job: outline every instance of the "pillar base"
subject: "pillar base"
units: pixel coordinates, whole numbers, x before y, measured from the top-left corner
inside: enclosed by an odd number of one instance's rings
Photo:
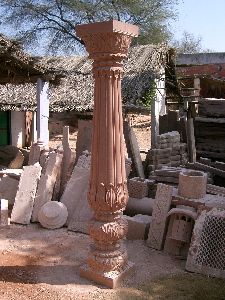
[[[91,280],[97,283],[113,289],[114,288],[118,287],[121,283],[125,276],[134,272],[134,263],[130,262],[128,262],[125,268],[121,272],[115,271],[108,272],[102,273],[95,272],[89,268],[87,264],[84,265],[80,267],[80,276],[89,280]]]

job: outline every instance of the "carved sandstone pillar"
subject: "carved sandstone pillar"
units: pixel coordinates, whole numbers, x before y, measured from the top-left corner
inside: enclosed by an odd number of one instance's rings
[[[93,241],[89,255],[87,259],[87,265],[83,266],[80,271],[81,276],[113,288],[132,266],[128,262],[126,249],[123,246],[121,241],[126,234],[127,226],[126,222],[122,219],[122,212],[126,205],[128,198],[126,179],[124,154],[123,143],[123,127],[121,93],[121,78],[123,70],[122,60],[127,56],[128,49],[133,36],[138,36],[138,27],[117,21],[110,21],[76,26],[76,33],[84,42],[90,58],[94,60],[93,65],[93,73],[95,82],[94,99],[94,110],[93,129],[92,152],[90,186],[88,199],[90,205],[94,212],[96,222],[93,223],[90,228],[90,235]]]

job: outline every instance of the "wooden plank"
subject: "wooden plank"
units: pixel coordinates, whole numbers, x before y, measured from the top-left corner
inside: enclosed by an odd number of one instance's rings
[[[208,158],[221,159],[225,160],[225,153],[214,152],[212,151],[206,151],[198,150],[196,152],[198,157],[199,156],[203,156]]]
[[[225,118],[220,118],[204,117],[196,117],[195,120],[197,122],[213,123],[217,123],[224,124],[225,122]]]
[[[200,157],[200,163],[216,168],[221,170],[225,171],[225,163],[223,162],[215,161],[217,162],[212,162],[211,159],[205,158]]]
[[[194,127],[193,118],[191,116],[191,111],[189,108],[187,118],[187,139],[188,153],[189,161],[191,162],[195,162],[196,160],[196,155],[195,140]]]
[[[212,174],[217,175],[221,177],[225,178],[225,171],[209,166],[205,165],[201,163],[196,162],[194,163],[187,163],[187,167],[191,169],[199,170],[212,173]]]
[[[215,117],[220,117],[224,118],[225,116],[225,99],[203,99],[199,101],[199,114],[200,116]]]

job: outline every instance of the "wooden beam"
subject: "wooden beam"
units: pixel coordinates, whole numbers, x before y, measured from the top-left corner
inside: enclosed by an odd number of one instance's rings
[[[224,171],[220,169],[215,168],[201,163],[196,162],[194,163],[187,163],[187,167],[191,169],[199,170],[212,173],[212,174],[217,175],[221,177],[225,178],[225,171]]]
[[[190,104],[189,107],[187,115],[187,142],[188,152],[189,162],[193,163],[196,162],[196,154],[195,139],[194,128],[194,124],[191,109]]]

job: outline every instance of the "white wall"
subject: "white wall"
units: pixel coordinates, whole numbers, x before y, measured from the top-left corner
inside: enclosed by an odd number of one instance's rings
[[[23,112],[11,111],[11,144],[14,146],[19,147],[23,147],[25,144],[25,112]]]

